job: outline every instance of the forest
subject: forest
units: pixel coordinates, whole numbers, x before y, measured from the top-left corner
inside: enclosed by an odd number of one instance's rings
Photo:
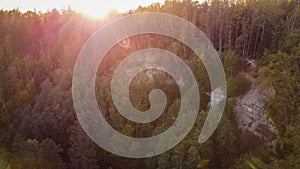
[[[0,11],[0,169],[173,169],[300,169],[300,21],[300,0],[209,0],[201,2],[189,0],[167,0],[163,3],[155,3],[145,7],[140,6],[125,13],[111,12],[106,19],[93,19],[73,10],[71,6],[65,9],[53,9],[47,12],[28,11],[23,13],[18,9]],[[79,123],[73,106],[72,93],[72,76],[75,63],[81,49],[92,34],[104,25],[122,16],[144,12],[159,12],[171,14],[186,19],[205,33],[217,51],[223,64],[227,82],[227,96],[226,105],[221,121],[213,135],[203,144],[198,144],[198,137],[209,109],[210,95],[210,82],[205,67],[192,50],[177,40],[160,35],[146,34],[128,37],[125,45],[121,43],[113,47],[107,54],[98,69],[96,81],[96,95],[98,104],[109,124],[116,130],[125,135],[140,138],[156,135],[166,130],[174,121],[180,107],[180,94],[178,86],[172,77],[164,72],[155,70],[146,70],[136,75],[130,86],[130,99],[135,108],[141,111],[149,110],[150,104],[148,98],[150,90],[160,87],[166,94],[168,101],[163,114],[156,120],[148,124],[133,123],[119,114],[112,101],[110,85],[114,70],[125,57],[138,50],[149,48],[159,48],[168,50],[181,57],[193,72],[199,85],[201,99],[199,112],[196,124],[184,140],[167,152],[153,157],[138,159],[121,157],[106,151],[93,142],[86,134]],[[237,108],[241,102],[255,91],[261,94],[270,89],[272,94],[267,96],[262,115],[274,129],[273,132],[260,126],[254,129],[260,129],[259,134],[242,126],[241,121],[246,115]],[[171,81],[167,86],[165,81]],[[134,144],[127,148],[134,148]],[[256,122],[252,119],[251,124]]]

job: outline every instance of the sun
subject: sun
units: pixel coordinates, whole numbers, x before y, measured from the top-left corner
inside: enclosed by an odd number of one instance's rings
[[[112,6],[106,6],[108,5],[100,7],[94,6],[83,6],[78,8],[80,9],[75,9],[79,12],[92,18],[93,19],[101,19],[106,17],[107,16],[108,16],[111,11],[115,11],[117,10],[116,8]]]

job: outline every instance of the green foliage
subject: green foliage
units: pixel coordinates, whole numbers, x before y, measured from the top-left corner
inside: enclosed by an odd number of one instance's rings
[[[6,155],[0,154],[0,168],[2,169],[6,169],[8,167],[7,160],[5,156]]]
[[[169,151],[156,157],[142,160],[136,160],[117,157],[106,152],[93,143],[84,132],[77,121],[73,106],[71,91],[72,72],[78,53],[90,35],[107,21],[92,21],[70,9],[61,11],[54,9],[45,13],[28,12],[23,13],[18,10],[0,11],[0,150],[0,169],[41,169],[69,169],[118,168],[122,169],[146,167],[156,169],[187,169],[202,168],[263,169],[300,168],[300,126],[299,112],[300,94],[299,89],[300,37],[299,2],[295,0],[284,1],[268,0],[244,1],[226,1],[214,0],[201,3],[189,0],[168,1],[161,4],[157,3],[130,11],[130,13],[156,11],[168,13],[184,18],[197,26],[206,34],[222,57],[227,80],[227,102],[225,111],[218,128],[213,135],[206,143],[199,145],[197,140],[207,114],[210,89],[209,79],[204,66],[194,52],[177,40],[157,35],[149,34],[130,37],[130,49],[124,49],[117,45],[109,51],[98,71],[96,81],[96,95],[99,107],[110,124],[117,130],[125,135],[137,137],[149,137],[163,132],[175,121],[180,105],[180,91],[174,79],[162,72],[155,72],[153,78],[147,77],[145,72],[141,72],[133,79],[130,90],[130,98],[134,106],[141,112],[150,108],[148,94],[154,88],[160,88],[165,92],[168,100],[166,109],[160,118],[148,124],[136,124],[123,118],[112,103],[110,84],[114,70],[123,59],[134,51],[151,47],[166,49],[181,57],[191,68],[199,85],[201,100],[201,109],[194,128],[182,142]],[[251,88],[251,84],[246,77],[247,71],[234,76],[233,70],[239,61],[247,58],[255,59],[259,64],[255,71],[260,89],[272,89],[276,92],[265,109],[279,131],[278,144],[275,154],[269,153],[267,158],[263,151],[272,151],[268,148],[246,152],[240,150],[240,136],[233,111],[237,97],[243,95]],[[123,148],[129,151],[134,151],[138,144],[132,143]],[[166,85],[166,81],[171,83]]]
[[[267,165],[262,161],[258,158],[254,157],[254,156],[246,154],[247,155],[242,156],[236,160],[234,164],[231,168],[232,169],[267,169]]]
[[[251,85],[251,81],[250,83],[242,74],[240,74],[234,77],[229,77],[227,80],[227,93],[228,97],[238,97],[238,96],[246,94],[246,92],[250,89]]]
[[[231,50],[230,50],[225,54],[224,59],[224,67],[226,75],[226,77],[228,77],[232,76],[235,65],[238,58],[236,54]]]
[[[276,54],[272,54],[265,56],[268,61],[265,66],[261,67],[258,73],[258,78],[261,82],[260,87],[264,89],[269,88],[273,88],[275,91],[275,95],[270,101],[267,109],[272,118],[278,126],[281,133],[284,133],[286,126],[289,125],[295,118],[296,113],[297,115],[298,107],[297,102],[300,98],[299,91],[299,73],[297,73],[300,69],[299,64],[300,56],[290,55],[280,52]]]

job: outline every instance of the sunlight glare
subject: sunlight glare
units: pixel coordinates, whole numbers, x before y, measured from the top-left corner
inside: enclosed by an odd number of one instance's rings
[[[127,11],[131,9],[136,9],[140,4],[141,6],[150,5],[151,3],[160,2],[164,0],[146,0],[142,1],[138,0],[132,0],[128,1],[122,0],[112,0],[106,1],[102,0],[102,1],[87,0],[85,1],[77,1],[73,3],[72,3],[71,7],[75,10],[79,12],[83,13],[93,18],[102,18],[108,15],[112,12],[117,12],[115,11],[122,13]]]
[[[74,9],[79,12],[84,14],[94,19],[100,19],[105,17],[112,11],[119,11],[116,6],[115,6],[111,4],[108,4],[104,5],[100,5],[102,6],[96,5],[89,5],[79,6],[75,8]]]
[[[18,0],[10,0],[4,1],[0,0],[0,8],[7,9],[13,9],[17,8],[21,10],[19,11],[25,12],[29,10],[35,10],[43,12],[50,11],[54,8],[59,10],[68,8],[70,6],[74,10],[88,16],[92,18],[102,18],[110,14],[112,10],[113,12],[117,11],[121,13],[125,12],[132,9],[136,9],[139,5],[142,6],[146,6],[156,2],[162,2],[165,0],[97,0],[99,1],[93,0],[50,0],[52,1],[46,0],[28,0],[24,1]]]

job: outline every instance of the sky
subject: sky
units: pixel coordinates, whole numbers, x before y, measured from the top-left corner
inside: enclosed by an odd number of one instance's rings
[[[136,9],[139,5],[144,6],[149,5],[156,2],[162,2],[165,0],[0,0],[0,9],[8,10],[12,9],[19,8],[20,11],[25,12],[29,10],[33,11],[33,10],[45,12],[45,11],[50,10],[54,8],[59,9],[66,9],[69,5],[74,10],[93,16],[97,17],[97,16],[101,17],[107,14],[112,10],[116,10],[120,12],[125,12],[131,9]]]

